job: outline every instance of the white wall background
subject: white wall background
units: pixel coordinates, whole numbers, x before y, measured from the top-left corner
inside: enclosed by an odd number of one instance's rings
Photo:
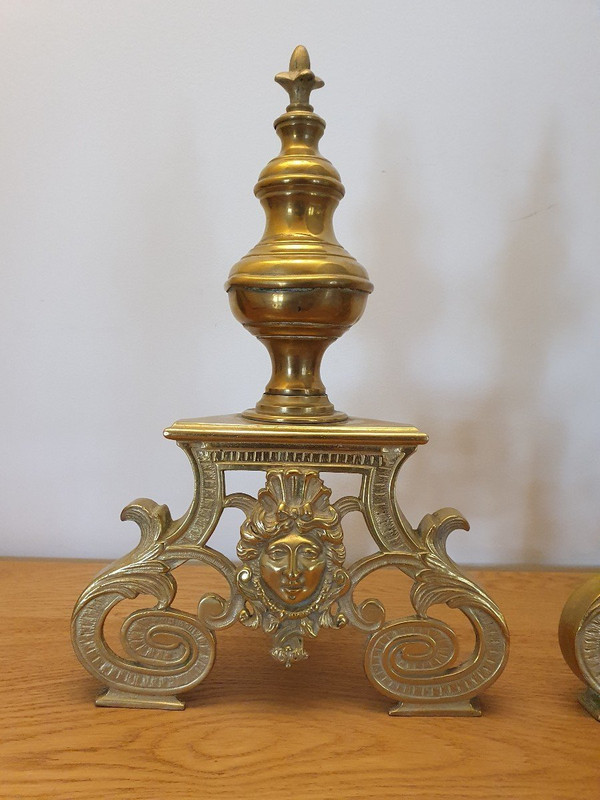
[[[331,399],[352,414],[413,423],[429,433],[432,441],[408,462],[398,489],[401,505],[415,523],[428,511],[454,504],[471,520],[472,532],[454,534],[453,555],[465,563],[600,564],[600,312],[600,5],[586,0],[304,1],[299,3],[198,0],[2,0],[0,7],[1,340],[1,553],[11,555],[117,557],[137,542],[137,528],[118,522],[120,508],[138,495],[169,503],[174,516],[184,512],[192,489],[187,458],[160,434],[175,418],[240,411],[256,402],[268,377],[267,353],[231,317],[223,285],[231,265],[261,238],[263,216],[251,190],[261,168],[278,150],[271,122],[285,107],[285,95],[271,78],[286,67],[293,46],[304,43],[326,87],[314,95],[315,108],[329,123],[321,148],[340,171],[348,192],[337,213],[337,237],[367,268],[376,287],[362,321],[330,350],[322,369]],[[219,542],[231,554],[239,520],[229,517]]]

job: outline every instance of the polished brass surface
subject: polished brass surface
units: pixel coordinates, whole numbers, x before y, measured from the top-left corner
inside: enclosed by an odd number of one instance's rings
[[[579,696],[580,703],[596,720],[600,721],[600,575],[596,575],[575,590],[568,599],[564,607],[559,624],[559,642],[565,660],[575,675],[586,684],[586,688]]]
[[[243,412],[246,418],[272,422],[328,423],[345,419],[347,414],[335,410],[328,398],[320,376],[321,361],[326,348],[361,317],[371,285],[365,270],[337,241],[333,228],[333,214],[344,192],[339,173],[319,152],[318,143],[325,129],[325,121],[315,114],[309,102],[310,92],[324,83],[312,73],[307,50],[299,45],[292,55],[289,72],[278,74],[275,79],[290,94],[290,104],[273,125],[282,142],[281,153],[269,162],[260,175],[254,191],[266,213],[266,227],[261,241],[232,268],[226,287],[234,316],[267,347],[272,363],[272,376],[256,408]]]
[[[324,348],[359,318],[372,287],[364,270],[335,240],[330,220],[343,191],[337,172],[316,150],[325,125],[309,104],[310,91],[323,84],[312,72],[304,47],[295,49],[288,72],[275,77],[291,95],[287,111],[274,124],[282,140],[282,153],[264,169],[255,190],[267,213],[266,233],[258,246],[234,267],[227,285],[233,313],[269,348],[274,366],[270,384],[254,410],[228,416],[180,420],[163,432],[186,452],[194,472],[195,490],[189,510],[174,521],[167,507],[143,498],[125,507],[121,518],[138,523],[141,542],[126,556],[104,569],[79,598],[72,617],[72,641],[79,660],[106,687],[96,702],[102,706],[179,709],[185,706],[178,696],[204,681],[214,663],[218,631],[237,622],[269,636],[271,655],[287,668],[308,656],[305,644],[322,630],[353,626],[367,635],[364,670],[373,687],[392,701],[391,716],[421,715],[472,716],[480,713],[476,696],[499,677],[508,656],[508,630],[499,609],[479,587],[463,575],[446,551],[446,538],[455,529],[469,529],[466,520],[451,507],[426,515],[414,529],[396,503],[395,484],[401,466],[428,437],[412,425],[356,418],[334,411],[318,374]],[[410,598],[413,614],[392,619],[378,599],[356,600],[355,589],[375,570],[392,567],[412,580]],[[208,592],[200,596],[196,612],[178,610],[175,570],[189,560],[209,565],[227,580],[228,596]],[[378,552],[348,564],[343,527],[344,516],[351,512],[361,513]],[[225,509],[238,508],[244,513],[234,562],[208,545]],[[139,595],[153,596],[156,601],[129,614],[121,626],[121,645],[117,648],[105,635],[105,621],[118,604]],[[227,492],[227,472],[239,470],[263,471],[265,484],[256,495]],[[431,611],[441,604],[463,615],[473,630],[473,645],[468,653],[455,630]],[[333,498],[325,476],[342,471],[361,476],[358,495]]]

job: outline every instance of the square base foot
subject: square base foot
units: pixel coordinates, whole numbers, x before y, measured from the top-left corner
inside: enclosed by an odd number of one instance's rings
[[[173,695],[151,695],[131,693],[113,689],[105,689],[97,698],[95,702],[96,706],[105,707],[130,708],[147,708],[165,710],[183,710],[186,704]]]
[[[590,688],[588,688],[579,695],[578,700],[583,707],[592,717],[598,721],[600,721],[600,695]]]
[[[390,716],[425,716],[429,717],[433,716],[456,717],[477,717],[481,716],[481,710],[478,698],[474,697],[469,700],[450,702],[445,702],[399,703],[391,708],[388,712]]]

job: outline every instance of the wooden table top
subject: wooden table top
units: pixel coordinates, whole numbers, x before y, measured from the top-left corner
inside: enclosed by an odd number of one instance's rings
[[[188,695],[184,712],[96,708],[93,702],[99,686],[78,663],[69,644],[69,619],[75,599],[102,565],[98,562],[0,559],[0,716],[0,799],[30,798],[72,800],[172,800],[233,798],[273,800],[393,798],[427,800],[503,798],[514,800],[584,800],[600,797],[600,726],[575,701],[581,685],[564,663],[557,642],[557,623],[566,597],[590,574],[582,571],[548,572],[468,571],[494,598],[507,617],[512,637],[509,664],[497,683],[482,696],[482,718],[391,718],[386,713],[390,703],[372,688],[361,669],[365,636],[356,630],[322,631],[308,646],[311,658],[286,670],[269,657],[266,635],[237,625],[218,633],[218,658],[208,679]],[[185,567],[174,573],[181,578],[177,606],[191,610],[204,590],[223,587],[207,567]],[[394,603],[407,610],[408,579],[391,569],[373,575],[368,588],[394,611]]]

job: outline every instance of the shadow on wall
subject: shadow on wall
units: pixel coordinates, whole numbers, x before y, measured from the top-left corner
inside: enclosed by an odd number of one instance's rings
[[[457,534],[460,553],[451,548],[459,561],[532,564],[552,562],[553,543],[564,534],[553,511],[561,494],[558,453],[562,436],[559,398],[552,396],[547,380],[554,345],[576,316],[564,301],[565,252],[557,188],[557,157],[553,137],[548,135],[531,170],[528,190],[508,211],[505,245],[492,262],[480,264],[489,276],[487,291],[475,290],[459,300],[464,314],[472,315],[470,331],[487,342],[483,350],[477,348],[468,372],[480,372],[479,381],[461,381],[460,375],[436,389],[434,374],[425,381],[415,368],[414,349],[428,340],[436,353],[453,356],[443,338],[451,333],[444,307],[457,299],[449,296],[425,255],[418,191],[412,192],[409,158],[401,175],[398,163],[410,152],[400,133],[386,128],[379,137],[378,168],[386,164],[387,180],[374,184],[372,230],[377,232],[371,275],[382,298],[378,306],[376,293],[371,298],[370,325],[361,330],[370,360],[371,382],[382,391],[374,394],[371,415],[390,419],[390,399],[397,407],[391,418],[415,424],[432,434],[432,442],[420,455],[420,469],[411,461],[399,483],[400,503],[415,525],[424,514],[446,505],[457,506],[477,528],[477,534]],[[392,253],[396,272],[392,286],[377,278],[377,262],[386,266]],[[348,398],[347,408],[360,407],[360,397]],[[446,326],[434,323],[446,317]]]
[[[441,280],[428,248],[415,177],[411,175],[410,145],[400,131],[385,127],[378,134],[380,146],[374,171],[378,178],[383,164],[387,175],[372,186],[372,217],[365,222],[374,235],[368,267],[377,288],[368,306],[369,325],[355,327],[359,345],[369,358],[369,380],[373,387],[368,408],[363,408],[365,392],[358,375],[343,404],[344,409],[415,424],[432,434],[432,443],[409,463],[399,483],[400,503],[414,525],[424,514],[446,505],[457,506],[473,523],[474,534],[455,534],[450,546],[455,557],[462,562],[541,563],[552,560],[552,545],[562,533],[552,510],[564,489],[561,485],[556,452],[561,440],[559,405],[548,391],[548,371],[553,345],[573,320],[573,310],[565,306],[562,286],[565,258],[556,188],[556,150],[552,138],[548,137],[530,174],[529,187],[507,213],[505,246],[480,269],[490,279],[458,299],[463,314],[469,315],[469,334],[486,342],[484,350],[475,347],[468,371],[480,379],[464,381],[459,373],[466,361],[446,341],[451,332],[448,309],[458,296],[447,291],[452,275]],[[163,270],[167,252],[152,232],[144,243],[144,269]],[[366,543],[363,523],[347,521],[349,560],[375,549]],[[195,260],[179,257],[185,263],[180,282],[193,280]],[[173,224],[197,224],[189,212],[174,214]],[[180,308],[162,323],[180,332]],[[171,339],[165,335],[154,342],[163,360]],[[442,356],[447,359],[442,371],[454,374],[451,382],[434,374]],[[427,353],[431,369],[426,375],[414,353]],[[156,485],[164,478],[164,460],[157,459]],[[228,534],[226,553],[232,550],[237,532]],[[182,490],[176,491],[175,506],[186,504]],[[196,199],[197,186],[189,185],[186,193]],[[393,271],[383,271],[393,256]],[[195,314],[182,315],[189,325]]]
[[[575,309],[566,305],[564,287],[567,254],[564,239],[559,198],[556,148],[551,134],[541,146],[537,162],[533,166],[528,191],[522,200],[514,204],[515,215],[511,218],[504,251],[499,254],[495,270],[497,277],[490,317],[498,347],[494,382],[487,399],[487,407],[482,407],[480,425],[489,425],[495,434],[490,444],[497,445],[491,453],[503,452],[502,471],[491,476],[497,481],[501,502],[510,507],[516,498],[516,511],[520,520],[520,561],[527,563],[543,563],[560,535],[558,515],[552,512],[561,494],[558,451],[564,438],[564,428],[561,420],[560,405],[552,395],[548,379],[552,356],[563,333],[576,318]]]

